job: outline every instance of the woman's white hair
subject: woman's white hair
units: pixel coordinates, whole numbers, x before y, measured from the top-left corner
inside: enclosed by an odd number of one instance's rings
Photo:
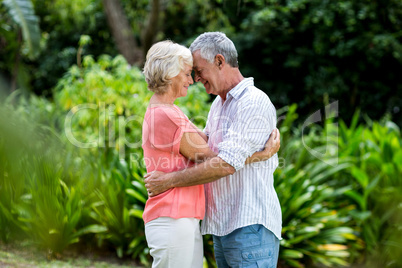
[[[223,55],[226,61],[230,66],[234,67],[238,67],[238,54],[234,44],[224,33],[220,32],[207,32],[202,34],[194,40],[190,47],[190,51],[193,53],[199,50],[201,57],[211,63],[213,63],[216,55],[219,54]]]
[[[148,89],[158,94],[164,94],[167,90],[172,78],[178,75],[183,69],[184,71],[186,64],[192,67],[193,63],[192,55],[189,49],[183,46],[169,40],[165,40],[154,44],[149,50],[146,57],[146,60],[143,71],[146,81],[148,84]]]

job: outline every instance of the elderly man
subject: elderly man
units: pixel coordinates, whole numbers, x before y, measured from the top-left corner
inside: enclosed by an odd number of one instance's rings
[[[254,86],[253,78],[244,78],[239,70],[236,49],[232,41],[221,32],[208,32],[199,36],[190,47],[193,56],[195,80],[203,83],[207,93],[217,95],[211,107],[204,132],[208,137],[208,145],[218,155],[196,166],[172,173],[155,172],[147,174],[145,183],[151,197],[171,188],[205,184],[206,204],[206,214],[201,226],[202,234],[213,234],[215,256],[218,267],[276,267],[277,263],[281,236],[281,211],[279,201],[274,188],[273,174],[278,164],[278,158],[276,154],[266,161],[245,165],[245,159],[263,148],[270,134],[276,130],[276,109],[266,94]],[[279,140],[276,147],[274,154],[279,148]]]

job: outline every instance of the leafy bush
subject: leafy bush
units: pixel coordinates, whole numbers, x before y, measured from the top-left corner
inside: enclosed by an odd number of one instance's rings
[[[0,218],[3,240],[14,237],[22,230],[25,234],[47,250],[52,255],[59,253],[69,245],[79,241],[79,236],[90,230],[77,230],[78,224],[81,219],[83,200],[82,185],[76,178],[72,170],[66,173],[65,158],[63,147],[57,145],[58,143],[57,137],[43,127],[35,125],[28,116],[21,120],[22,113],[11,112],[11,105],[6,108],[1,107],[2,116],[1,121],[0,151],[3,160],[1,173],[2,179],[0,183],[1,195],[0,205],[1,209]],[[24,104],[20,107],[28,108]]]
[[[355,156],[355,164],[340,184],[353,186],[346,194],[355,207],[351,214],[361,232],[361,237],[365,244],[365,253],[360,259],[366,256],[367,264],[373,267],[388,265],[397,267],[402,265],[402,259],[399,254],[402,243],[395,237],[401,237],[402,225],[400,221],[402,214],[402,182],[400,178],[402,171],[402,140],[400,130],[393,122],[387,121],[382,123],[376,122],[369,122],[369,126],[365,127],[356,123],[358,115],[357,112],[350,128],[348,128],[341,121],[340,128],[340,158]]]
[[[352,163],[347,159],[336,164],[337,158],[336,154],[329,153],[322,159],[316,158],[308,149],[320,151],[323,145],[327,145],[325,152],[336,152],[336,144],[326,143],[328,139],[320,126],[313,126],[307,134],[302,127],[296,128],[292,124],[297,117],[295,104],[287,109],[285,120],[280,124],[281,140],[281,149],[279,153],[281,166],[274,172],[275,180],[275,187],[281,204],[283,217],[283,238],[281,242],[280,259],[287,265],[294,267],[303,267],[303,264],[332,266],[337,265],[346,265],[349,256],[348,245],[357,240],[355,229],[351,227],[351,218],[349,214],[352,208],[341,199],[343,195],[350,187],[337,187],[332,183],[339,178],[339,174],[351,167]],[[327,121],[325,125],[327,126],[326,132],[330,135],[335,134],[331,128],[331,122]]]
[[[355,113],[349,128],[341,119],[336,125],[331,117],[323,120],[322,125],[314,124],[306,130],[305,126],[295,128],[292,123],[296,117],[294,105],[289,107],[285,118],[280,127],[282,135],[280,155],[284,165],[275,172],[275,184],[283,211],[283,238],[280,258],[287,264],[294,267],[302,267],[303,264],[332,266],[353,263],[363,263],[369,267],[377,267],[383,265],[400,265],[402,260],[397,253],[402,245],[395,237],[401,233],[402,226],[399,221],[402,215],[401,202],[401,182],[398,178],[401,173],[400,159],[402,152],[401,147],[402,141],[399,129],[394,123],[387,121],[381,123],[369,121],[368,126],[358,125],[359,113]]]

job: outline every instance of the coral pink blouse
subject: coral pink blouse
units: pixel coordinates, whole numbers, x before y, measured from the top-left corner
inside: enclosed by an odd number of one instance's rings
[[[167,173],[182,170],[195,164],[180,154],[180,143],[182,136],[185,132],[197,132],[197,129],[177,106],[160,106],[148,107],[144,119],[142,137],[142,146],[144,153],[144,159],[146,167],[148,173],[155,170]],[[189,217],[203,219],[205,211],[205,202],[204,189],[203,185],[198,185],[194,186],[173,188],[156,196],[149,198],[146,203],[143,215],[143,219],[145,223],[160,217],[182,218]]]

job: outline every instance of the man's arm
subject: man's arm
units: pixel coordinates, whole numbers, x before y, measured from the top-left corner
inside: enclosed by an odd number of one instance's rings
[[[145,185],[150,196],[155,196],[171,188],[178,187],[182,187],[203,184],[214,181],[220,178],[233,174],[236,170],[234,168],[219,157],[216,156],[204,162],[189,168],[180,171],[169,173],[165,173],[157,171],[152,172],[145,175]]]
[[[236,171],[234,168],[219,157],[215,156],[196,166],[179,171],[170,173],[166,173],[158,171],[155,171],[145,175],[145,185],[149,193],[149,196],[154,196],[174,187],[182,187],[208,183],[232,174]],[[278,130],[274,130],[265,146],[263,151],[254,153],[251,157],[247,158],[246,163],[252,163],[266,160],[273,156],[280,148],[280,135]]]
[[[206,142],[204,137],[198,133],[187,132],[183,134],[180,144],[180,153],[188,159],[194,162],[199,163],[218,155],[211,150]],[[248,164],[267,160],[275,154],[279,150],[280,146],[280,134],[278,129],[274,129],[264,147],[264,150],[255,153],[246,159],[245,164]]]
[[[245,163],[248,164],[262,161],[266,161],[279,151],[280,145],[280,134],[278,129],[274,129],[271,134],[267,142],[263,151],[256,152],[251,156],[246,159]]]

